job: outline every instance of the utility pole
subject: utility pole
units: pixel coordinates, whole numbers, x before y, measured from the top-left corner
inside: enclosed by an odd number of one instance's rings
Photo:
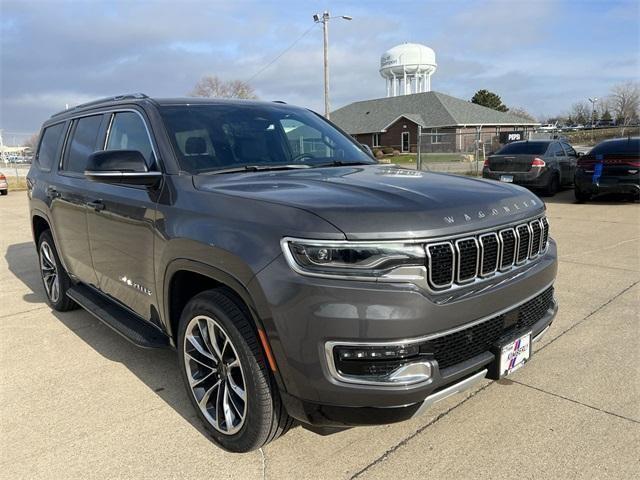
[[[331,17],[328,11],[325,11],[321,14],[314,14],[313,19],[315,23],[322,23],[323,27],[323,61],[324,83],[324,104],[325,116],[328,120],[330,117],[329,85],[329,67],[328,52],[329,48],[328,37],[328,24],[330,19],[335,17]],[[342,15],[338,17],[349,21],[353,18],[346,15]]]

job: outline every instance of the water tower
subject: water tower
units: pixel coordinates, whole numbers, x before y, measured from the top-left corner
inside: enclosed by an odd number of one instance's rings
[[[412,43],[405,43],[391,48],[381,56],[380,65],[380,74],[386,81],[387,97],[414,93],[427,92],[431,90],[431,76],[436,70],[437,66],[434,50],[424,45]]]

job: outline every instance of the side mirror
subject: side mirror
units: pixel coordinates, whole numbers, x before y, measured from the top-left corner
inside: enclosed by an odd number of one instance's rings
[[[585,155],[585,153],[583,152],[577,152],[577,157],[581,157]]]
[[[371,148],[369,145],[362,143],[361,144],[362,148],[371,156],[375,158],[375,157]]]
[[[89,180],[98,182],[131,185],[140,185],[153,186],[158,182],[162,175],[160,171],[149,171],[144,157],[140,151],[134,150],[110,150],[106,151],[98,151],[91,154],[88,159],[86,169],[84,173]]]

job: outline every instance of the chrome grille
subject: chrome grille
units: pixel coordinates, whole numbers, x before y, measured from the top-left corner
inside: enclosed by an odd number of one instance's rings
[[[545,252],[548,245],[549,232],[547,219],[543,217],[513,227],[496,231],[426,245],[428,274],[428,280],[430,287],[436,290],[442,290],[450,288],[455,284],[462,285],[495,275],[497,271],[504,272],[521,265]]]

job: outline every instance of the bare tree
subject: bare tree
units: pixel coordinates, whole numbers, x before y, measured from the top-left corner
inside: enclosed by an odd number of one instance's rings
[[[30,136],[23,142],[23,146],[27,147],[29,148],[31,152],[35,152],[38,143],[39,137],[39,133],[35,133]]]
[[[537,121],[533,115],[532,115],[526,110],[522,107],[510,107],[509,109],[509,113],[523,118],[529,120],[533,122]]]
[[[618,125],[622,127],[620,135],[624,135],[625,128],[634,122],[637,121],[640,115],[640,84],[637,82],[626,82],[628,83],[618,84],[612,88],[610,97],[611,107]]]
[[[591,107],[589,103],[585,101],[573,103],[570,113],[570,115],[575,122],[579,124],[584,124],[588,122],[591,117]]]
[[[206,75],[199,80],[189,95],[195,97],[218,98],[229,98],[254,99],[258,98],[252,86],[246,82],[239,80],[225,81],[214,75]]]

